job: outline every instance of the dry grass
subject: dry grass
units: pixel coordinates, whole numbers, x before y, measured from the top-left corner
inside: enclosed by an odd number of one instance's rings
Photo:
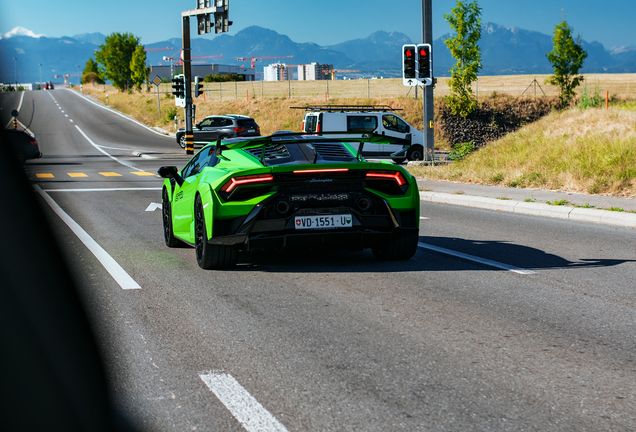
[[[614,107],[607,110],[598,108],[585,110],[573,109],[560,113],[556,112],[505,137],[474,153],[464,160],[445,166],[412,168],[413,175],[429,178],[517,187],[525,187],[630,196],[636,196],[636,112]]]

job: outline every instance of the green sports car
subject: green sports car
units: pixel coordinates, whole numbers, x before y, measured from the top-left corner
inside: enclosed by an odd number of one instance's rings
[[[317,248],[355,250],[370,248],[379,260],[408,260],[416,253],[419,233],[419,193],[415,179],[403,168],[388,162],[369,162],[361,156],[364,146],[395,144],[396,138],[374,135],[313,134],[283,133],[266,137],[218,141],[202,148],[179,172],[175,166],[161,167],[157,172],[164,179],[163,192],[163,223],[165,243],[169,247],[177,247],[185,243],[195,246],[197,263],[204,269],[226,268],[236,265],[240,251],[279,250],[287,248]]]

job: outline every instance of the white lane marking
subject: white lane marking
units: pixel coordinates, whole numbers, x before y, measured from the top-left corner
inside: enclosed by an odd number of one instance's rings
[[[152,202],[146,209],[145,211],[147,212],[151,212],[156,210],[157,209],[162,209],[162,204],[160,203],[156,203]]]
[[[141,123],[136,120],[121,113],[113,109],[103,106],[72,90],[68,90],[72,93],[84,99],[88,102],[93,104],[101,108],[111,112],[120,116],[139,125],[152,132],[158,135],[165,137],[168,136],[163,133],[161,133]]]
[[[455,251],[424,243],[418,242],[418,246],[422,248],[468,260],[501,269],[524,275],[531,274],[535,274],[536,272],[490,260],[467,254]]]
[[[72,119],[68,119],[71,120],[69,121],[73,123],[73,120]]]
[[[421,220],[428,220],[431,218],[425,217],[420,217]]]
[[[159,187],[147,187],[145,188],[90,188],[80,189],[82,188],[74,189],[47,189],[43,192],[91,192],[114,191],[159,191],[163,189]]]
[[[81,129],[80,127],[76,125],[76,129],[82,134],[89,143],[99,151],[101,152],[110,158],[119,163],[132,169],[139,171],[144,171],[126,162],[122,161],[111,155],[105,151],[98,145],[93,142]]]
[[[141,289],[140,285],[136,283],[120,265],[87,233],[45,192],[39,186],[35,185],[36,190],[45,200],[53,210],[67,225],[84,244],[89,250],[99,261],[121,287],[123,290],[136,289]]]
[[[65,114],[65,117],[68,117],[68,114]]]
[[[229,374],[218,372],[211,372],[198,375],[207,386],[228,409],[244,428],[249,432],[287,432],[286,428],[270,413],[243,387]]]

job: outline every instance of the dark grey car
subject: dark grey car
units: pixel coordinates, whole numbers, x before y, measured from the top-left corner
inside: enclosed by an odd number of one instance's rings
[[[202,145],[221,139],[239,137],[260,136],[260,127],[252,118],[240,115],[221,115],[217,116],[210,116],[205,118],[200,122],[193,126],[193,133],[194,143]],[[176,138],[177,143],[184,149],[186,145],[185,140],[185,128],[182,128],[177,131]]]
[[[12,147],[21,164],[29,159],[36,159],[42,157],[38,144],[34,137],[23,131],[19,130],[7,129],[5,131],[5,135],[9,143]]]

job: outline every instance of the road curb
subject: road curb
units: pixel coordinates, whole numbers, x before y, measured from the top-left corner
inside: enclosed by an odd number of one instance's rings
[[[423,201],[463,206],[528,215],[554,218],[566,220],[630,228],[636,228],[636,214],[596,209],[592,209],[567,206],[556,206],[547,204],[494,198],[461,194],[452,194],[440,192],[420,191],[420,199]]]

